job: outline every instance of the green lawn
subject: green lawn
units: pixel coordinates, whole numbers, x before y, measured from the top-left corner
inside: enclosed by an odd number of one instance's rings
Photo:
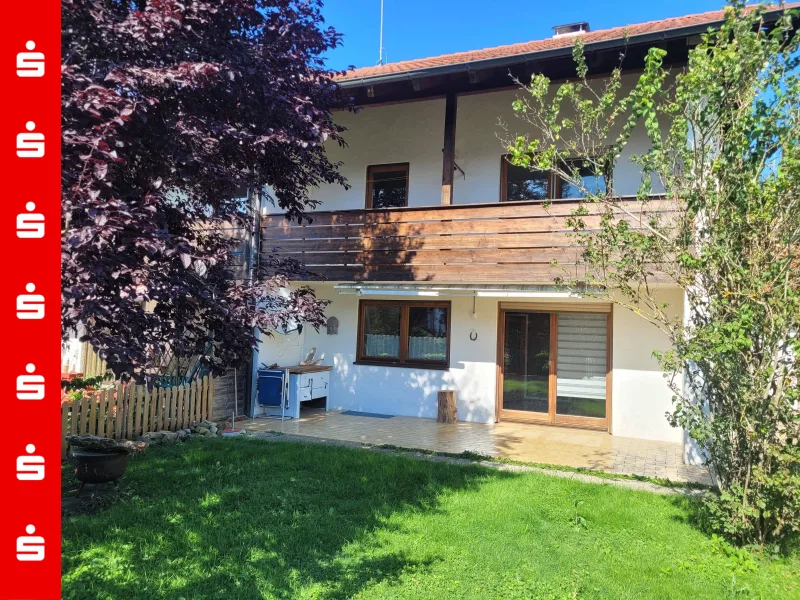
[[[668,497],[606,485],[590,485],[533,473],[517,474],[337,447],[239,438],[192,441],[172,447],[152,448],[129,464],[119,500],[93,514],[63,519],[63,597],[118,600],[150,599],[352,598],[692,598],[800,598],[800,557],[769,559],[729,554],[690,524],[691,507],[683,497]],[[586,527],[574,527],[575,501]]]

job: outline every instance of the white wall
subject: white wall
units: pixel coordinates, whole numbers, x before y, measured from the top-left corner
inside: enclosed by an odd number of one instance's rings
[[[283,366],[295,365],[312,347],[316,347],[318,357],[324,353],[323,364],[332,366],[329,403],[332,408],[398,415],[435,418],[437,410],[437,390],[456,390],[459,420],[490,423],[495,417],[497,320],[498,299],[479,297],[476,301],[477,318],[471,318],[473,302],[471,297],[436,298],[451,301],[451,367],[445,370],[355,365],[358,296],[338,294],[331,284],[316,284],[319,297],[333,300],[326,313],[339,319],[339,335],[329,336],[323,328],[318,333],[311,329],[305,330],[302,335],[276,336],[263,343],[259,361],[268,364],[276,362]],[[671,408],[671,394],[652,354],[653,350],[667,348],[666,336],[629,311],[615,307],[613,318],[612,431],[614,435],[682,443],[683,431],[669,427],[664,414]],[[677,312],[681,310],[682,295],[677,290],[663,292],[663,301],[673,303]],[[478,335],[475,341],[469,340],[472,330]]]
[[[259,368],[262,363],[269,368],[272,364],[287,365],[297,365],[304,357],[304,345],[305,327],[302,333],[295,331],[285,334],[275,332],[272,336],[267,336],[257,331],[256,334],[261,343],[259,344],[258,361]]]
[[[339,335],[333,336],[311,330],[267,339],[262,345],[258,362],[296,365],[312,346],[325,355],[324,365],[332,365],[330,402],[332,407],[409,416],[436,417],[436,392],[445,389],[457,390],[459,419],[491,423],[495,411],[497,299],[485,298],[477,299],[477,319],[471,319],[472,297],[452,297],[451,366],[448,371],[355,365],[358,296],[340,296],[330,284],[313,284],[319,296],[333,301],[326,313],[340,320]],[[322,202],[318,210],[364,209],[367,165],[402,162],[410,163],[409,206],[437,206],[441,200],[441,174],[445,100],[440,99],[364,108],[359,114],[337,112],[336,120],[347,127],[345,149],[332,144],[327,150],[332,161],[343,161],[342,172],[353,186],[349,191],[337,186],[323,186],[312,192],[312,197]],[[668,343],[662,333],[629,311],[615,307],[613,323],[612,430],[614,435],[682,442],[682,431],[669,427],[664,414],[671,409],[671,394],[652,354],[653,349],[665,349]],[[459,96],[456,139],[456,162],[466,173],[465,181],[456,173],[454,196],[455,204],[497,202],[500,196],[500,160],[505,151],[497,134],[503,134],[499,122],[504,120],[512,133],[524,133],[524,124],[513,116],[511,105],[517,90]],[[648,147],[642,127],[637,129],[615,172],[615,185],[619,194],[634,194],[640,182],[639,170],[628,158]],[[683,301],[679,291],[664,292],[666,299],[680,312]],[[637,75],[628,75],[624,87],[634,85]],[[479,335],[475,342],[468,339],[472,329]]]
[[[83,356],[83,352],[85,351],[84,344],[80,342],[77,336],[73,336],[61,341],[61,360],[62,372],[80,372],[82,368]]]
[[[527,124],[516,116],[511,107],[513,102],[522,93],[516,89],[497,92],[459,96],[456,135],[456,161],[466,174],[466,180],[456,173],[454,200],[456,204],[497,202],[500,196],[501,158],[506,151],[500,139],[534,133]],[[629,144],[620,157],[614,175],[615,191],[621,195],[634,195],[641,182],[640,169],[630,161],[630,155],[643,152],[649,145],[644,127],[640,126],[634,130]],[[635,83],[638,76],[629,75],[624,78],[625,90],[629,90]],[[501,126],[502,122],[507,129],[507,134]]]
[[[614,435],[683,443],[683,430],[669,425],[665,416],[672,408],[672,393],[656,360],[652,354],[654,350],[669,350],[668,337],[655,326],[648,323],[631,311],[615,305],[613,310],[612,379],[612,430]],[[669,304],[670,314],[681,315],[683,308],[683,297],[680,289],[659,289],[659,299]]]
[[[317,332],[307,328],[302,335],[302,355],[316,346],[318,356],[324,352],[323,364],[334,366],[330,379],[330,406],[339,409],[347,409],[388,414],[434,418],[437,411],[437,391],[442,390],[457,390],[459,419],[468,421],[493,422],[494,416],[497,300],[477,298],[477,319],[471,319],[472,297],[451,297],[451,369],[443,370],[355,365],[358,296],[338,294],[330,284],[316,284],[317,297],[333,300],[325,313],[339,320],[339,335],[329,336],[324,328]],[[297,364],[276,359],[277,354],[293,346],[294,342],[287,342],[279,335],[263,344],[264,348],[259,358],[259,362],[278,362],[282,365]],[[469,340],[473,328],[478,337],[476,341]]]
[[[358,114],[342,111],[335,114],[336,121],[348,128],[344,135],[348,147],[342,148],[331,142],[325,148],[331,161],[343,161],[341,171],[351,185],[350,191],[336,185],[324,185],[313,191],[311,197],[322,202],[318,210],[362,209],[365,205],[366,171],[368,165],[409,162],[409,206],[428,206],[440,204],[445,103],[444,98],[362,108]],[[511,105],[520,92],[516,89],[459,96],[456,132],[456,162],[465,172],[466,178],[455,172],[454,203],[461,204],[498,202],[500,198],[500,179],[501,157],[506,152],[500,139],[504,134],[499,122],[507,123],[510,134],[526,133],[525,123],[514,116]],[[648,147],[643,126],[634,131],[631,142],[620,158],[615,175],[615,186],[619,194],[635,194],[640,181],[639,169],[629,161],[631,153],[639,153]],[[623,78],[626,90],[635,84],[638,75],[628,75]],[[280,212],[275,206],[267,205],[268,212]]]
[[[325,151],[332,162],[343,161],[340,171],[347,179],[352,188],[346,191],[341,185],[323,185],[311,192],[311,197],[322,202],[318,210],[364,209],[365,205],[367,165],[409,162],[409,185],[408,206],[423,206],[441,203],[442,150],[444,130],[444,117],[445,101],[441,99],[432,100],[363,108],[358,114],[342,111],[335,113],[335,120],[349,129],[343,134],[348,146],[343,148],[335,143],[328,143]],[[282,212],[275,206],[267,204],[267,212]]]

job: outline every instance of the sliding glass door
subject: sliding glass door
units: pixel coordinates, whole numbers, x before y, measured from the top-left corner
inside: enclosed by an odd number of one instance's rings
[[[504,410],[548,414],[549,410],[550,340],[550,315],[539,313],[506,313],[505,340],[503,358],[503,369],[502,406]]]
[[[509,309],[501,309],[500,330],[501,341],[498,362],[500,367],[499,398],[499,419],[533,421],[607,429],[609,400],[608,385],[610,368],[609,345],[610,314],[601,313],[516,311]]]

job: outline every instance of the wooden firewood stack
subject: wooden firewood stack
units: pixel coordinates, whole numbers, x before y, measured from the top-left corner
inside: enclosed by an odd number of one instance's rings
[[[437,422],[446,423],[455,423],[457,420],[457,415],[456,396],[455,391],[446,390],[438,392],[438,407]]]

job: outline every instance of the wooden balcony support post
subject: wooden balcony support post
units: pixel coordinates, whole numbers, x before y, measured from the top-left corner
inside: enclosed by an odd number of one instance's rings
[[[453,194],[456,132],[457,98],[456,93],[448,93],[446,97],[444,134],[443,159],[442,186],[442,205],[449,205],[453,203]]]

